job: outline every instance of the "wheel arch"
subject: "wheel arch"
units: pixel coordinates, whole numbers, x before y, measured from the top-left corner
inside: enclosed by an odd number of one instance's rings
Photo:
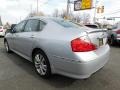
[[[45,51],[40,48],[37,47],[33,49],[31,54],[32,58],[33,61],[33,57],[35,53],[35,52],[40,51],[48,58],[48,57],[46,53],[44,52]],[[50,59],[48,59],[48,60],[49,60]]]
[[[4,37],[4,42],[7,41],[6,37],[5,39]]]

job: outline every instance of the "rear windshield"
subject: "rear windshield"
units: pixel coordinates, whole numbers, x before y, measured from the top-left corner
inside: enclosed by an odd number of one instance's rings
[[[71,22],[67,21],[63,19],[52,19],[53,21],[62,26],[66,28],[78,28],[79,26]]]

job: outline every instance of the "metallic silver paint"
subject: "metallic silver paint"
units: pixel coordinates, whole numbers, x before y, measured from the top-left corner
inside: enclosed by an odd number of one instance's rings
[[[77,28],[79,29],[73,28],[65,28],[54,22],[51,19],[42,17],[35,17],[27,19],[37,19],[45,21],[47,24],[43,30],[38,32],[28,32],[14,33],[10,33],[6,34],[5,38],[7,39],[10,49],[18,54],[23,57],[29,60],[30,61],[32,61],[32,52],[35,48],[39,48],[43,50],[47,56],[49,60],[51,68],[52,73],[56,73],[64,75],[70,77],[79,79],[83,78],[87,78],[95,72],[101,68],[105,65],[109,58],[109,54],[110,50],[109,46],[106,44],[107,40],[107,37],[105,32],[90,33],[90,32],[99,31],[98,29],[90,29],[83,27]],[[80,38],[80,37],[89,40],[93,43],[97,45],[98,49],[93,51],[87,52],[72,52],[71,46],[71,42],[73,39]],[[98,43],[98,37],[101,37],[102,34],[104,40],[104,44],[103,46],[99,46]]]

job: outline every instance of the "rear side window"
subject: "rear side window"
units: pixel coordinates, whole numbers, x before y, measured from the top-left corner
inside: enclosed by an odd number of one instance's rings
[[[46,25],[46,23],[42,21],[40,21],[40,24],[39,31],[43,30]]]
[[[39,24],[39,20],[28,20],[28,21],[25,27],[24,32],[25,32],[38,31],[37,28],[38,30]]]
[[[66,21],[63,19],[53,19],[53,21],[62,26],[66,28],[72,28],[70,27],[74,28],[78,28],[79,26],[71,22],[67,21]]]

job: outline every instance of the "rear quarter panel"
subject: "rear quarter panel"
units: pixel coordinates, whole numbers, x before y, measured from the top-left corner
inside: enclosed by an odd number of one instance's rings
[[[40,32],[35,34],[36,38],[35,41],[34,48],[37,47],[41,48],[47,55],[49,57],[57,57],[66,58],[70,58],[72,61],[73,57],[73,53],[71,47],[71,42],[72,40],[85,35],[87,34],[81,30],[82,31],[78,30],[74,29],[74,28],[72,29],[68,28],[66,29],[53,22],[49,23],[48,24],[44,29],[45,30],[40,31]]]

